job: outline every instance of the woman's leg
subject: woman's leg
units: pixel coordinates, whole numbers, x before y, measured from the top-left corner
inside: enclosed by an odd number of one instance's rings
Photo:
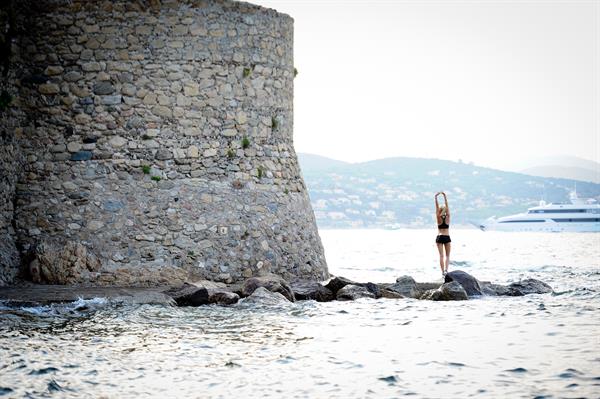
[[[439,262],[442,274],[443,272],[444,274],[444,244],[438,243],[436,243],[438,249],[439,255]]]
[[[445,250],[445,272],[447,273],[448,271],[449,263],[451,248],[451,242],[449,242],[444,244]]]

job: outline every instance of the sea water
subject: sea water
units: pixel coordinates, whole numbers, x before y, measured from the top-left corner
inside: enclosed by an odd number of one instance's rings
[[[238,396],[280,398],[393,398],[407,396],[426,398],[490,397],[497,398],[600,398],[600,234],[564,233],[510,233],[452,230],[451,270],[461,269],[483,280],[505,283],[529,277],[540,279],[553,286],[555,293],[520,297],[487,297],[456,302],[435,302],[410,299],[363,299],[352,302],[319,303],[304,301],[273,308],[250,306],[179,308],[144,305],[118,305],[100,298],[74,304],[17,308],[0,305],[0,394],[4,397],[168,397],[227,398]],[[331,273],[360,281],[393,282],[399,275],[411,275],[418,281],[442,281],[434,242],[435,232],[423,230],[321,230],[321,235]]]

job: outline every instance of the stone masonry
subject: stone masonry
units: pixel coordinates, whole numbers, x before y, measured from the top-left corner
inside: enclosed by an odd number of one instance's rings
[[[3,233],[11,236],[22,260],[21,276],[35,281],[72,284],[136,286],[170,284],[201,277],[228,283],[271,272],[287,278],[297,277],[321,280],[329,276],[313,213],[293,146],[293,20],[287,15],[246,3],[227,1],[159,0],[149,1],[36,0],[14,2],[17,31],[12,46],[8,87],[15,99],[2,117],[2,128],[13,147],[0,150],[0,165],[19,181],[2,176],[0,183]],[[0,285],[14,276],[15,263],[0,257]],[[22,172],[11,170],[19,156],[25,161]]]

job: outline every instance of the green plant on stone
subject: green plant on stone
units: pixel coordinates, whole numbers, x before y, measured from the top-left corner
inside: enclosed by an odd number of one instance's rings
[[[251,68],[245,67],[243,70],[243,77],[246,78],[251,75],[252,70]]]
[[[247,148],[250,146],[250,141],[248,137],[247,136],[243,136],[242,141],[242,148],[246,149]]]
[[[159,176],[151,176],[151,180],[152,180],[157,182],[161,180],[161,177]]]
[[[289,194],[289,190],[290,189],[286,188],[285,187],[284,192],[286,195]]]
[[[151,140],[152,138],[152,137],[146,134],[145,133],[142,137],[143,140]]]
[[[279,124],[279,122],[275,116],[274,115],[271,119],[272,126],[272,130],[276,130],[278,128]]]
[[[294,67],[293,72],[294,79],[298,74],[298,72],[297,68]]]
[[[235,157],[235,151],[233,149],[229,148],[227,152],[227,156],[230,160],[231,159]]]
[[[260,165],[257,169],[257,175],[259,179],[263,179],[262,178],[264,175],[264,171],[262,167]]]
[[[143,165],[142,168],[143,173],[146,174],[150,174],[151,168],[149,165]]]

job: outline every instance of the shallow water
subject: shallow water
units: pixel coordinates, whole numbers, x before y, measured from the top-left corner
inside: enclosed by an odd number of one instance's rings
[[[260,308],[239,304],[231,307],[171,308],[156,306],[122,306],[100,299],[73,304],[19,309],[0,307],[0,395],[7,397],[177,397],[227,398],[240,394],[263,397],[347,398],[352,397],[486,397],[600,397],[600,234],[483,233],[472,230],[454,230],[453,235],[453,268],[460,268],[484,280],[507,282],[533,276],[551,284],[557,293],[516,298],[484,298],[461,302],[432,302],[407,299],[320,303],[305,301],[278,308]],[[420,281],[440,279],[431,231],[327,230],[321,232],[331,272],[364,281],[392,281],[399,275],[410,274]]]

